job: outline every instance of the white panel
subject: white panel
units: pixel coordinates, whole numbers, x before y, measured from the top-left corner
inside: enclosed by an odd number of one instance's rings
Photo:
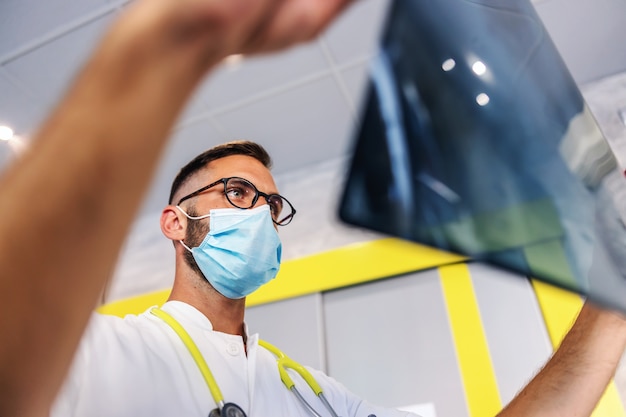
[[[331,292],[324,295],[328,369],[329,374],[343,383],[356,394],[375,404],[394,407],[410,404],[433,403],[438,415],[461,417],[468,415],[464,391],[444,300],[437,270],[430,270],[409,275]]]
[[[362,0],[353,3],[344,15],[332,24],[323,36],[328,43],[335,63],[340,66],[369,57],[376,50],[378,36],[381,29],[387,7],[391,2],[387,0]]]
[[[212,110],[234,105],[249,98],[270,92],[287,84],[292,84],[312,74],[329,71],[328,64],[317,42],[312,42],[280,53],[246,58],[234,65],[222,65],[211,74],[207,87],[201,100]]]
[[[307,165],[345,155],[348,148],[348,133],[351,122],[350,111],[333,78],[328,76],[230,112],[216,116],[231,138],[243,138],[256,141],[265,146],[275,160],[274,172],[279,173],[297,169]]]
[[[106,0],[85,0],[77,1],[55,0],[1,0],[0,5],[0,56],[4,56],[17,48],[44,36],[48,33],[55,30],[60,26],[66,25],[71,22],[106,4]]]
[[[6,65],[7,71],[24,86],[29,87],[29,92],[36,96],[39,103],[46,109],[57,102],[78,69],[82,64],[105,28],[110,22],[112,15],[107,16],[77,30],[25,55]]]
[[[305,296],[248,308],[245,320],[251,333],[259,333],[261,339],[268,341],[282,350],[285,354],[301,364],[310,366],[325,372],[323,328],[322,318],[321,294],[313,294]]]
[[[28,136],[34,131],[35,125],[39,123],[43,116],[43,111],[41,107],[37,105],[33,97],[28,95],[23,89],[13,83],[4,73],[0,68],[0,90],[2,97],[0,97],[0,125],[6,125],[12,128],[16,134]]]
[[[364,98],[364,95],[368,81],[368,75],[369,61],[365,61],[361,63],[341,71],[340,74],[348,90],[348,92],[358,112],[360,111],[364,104],[362,102]]]
[[[507,404],[541,368],[552,354],[552,347],[533,288],[525,277],[484,264],[472,263],[469,267],[497,381],[502,403]]]
[[[534,4],[558,49],[577,82],[584,83],[621,72],[626,71],[626,54],[624,50],[624,39],[626,39],[626,0],[551,0]]]
[[[182,111],[177,123],[179,127],[188,124],[193,123],[205,118],[209,109],[206,104],[206,95],[209,89],[212,76],[207,77],[193,93],[191,98],[188,101],[185,107]]]
[[[172,287],[175,269],[175,254],[172,242],[163,235],[160,229],[160,223],[159,213],[154,213],[138,220],[129,234],[124,246],[113,277],[103,297],[104,302],[110,302],[156,291]]]
[[[30,144],[30,140],[34,130],[31,120],[35,120],[39,121],[43,112],[35,105],[33,100],[21,89],[7,78],[1,66],[0,69],[0,125],[10,127],[14,132],[14,138],[10,141],[4,141],[0,140],[0,175],[9,165],[9,164],[16,160],[22,152]]]

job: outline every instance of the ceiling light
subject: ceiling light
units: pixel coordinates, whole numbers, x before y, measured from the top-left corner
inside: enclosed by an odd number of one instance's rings
[[[483,106],[487,105],[489,103],[490,99],[488,95],[484,93],[481,93],[476,96],[476,101],[478,105]]]
[[[448,71],[452,70],[455,66],[456,64],[454,59],[450,58],[446,60],[445,60],[442,65],[442,69],[447,72]]]
[[[13,130],[10,128],[6,126],[0,126],[0,140],[8,141],[9,140],[13,137]]]
[[[483,75],[486,71],[486,65],[481,61],[477,61],[472,65],[472,69],[475,74],[479,76]]]
[[[223,63],[229,67],[236,67],[240,64],[243,59],[243,54],[235,54],[227,56],[223,59]]]

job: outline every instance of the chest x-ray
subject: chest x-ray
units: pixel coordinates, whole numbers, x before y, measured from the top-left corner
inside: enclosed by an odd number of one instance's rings
[[[623,181],[614,156],[529,0],[397,0],[390,5],[377,57],[372,61],[368,89],[355,137],[354,153],[340,206],[340,217],[346,222],[490,262],[589,296],[596,301],[626,312],[626,233],[614,198],[607,188]]]

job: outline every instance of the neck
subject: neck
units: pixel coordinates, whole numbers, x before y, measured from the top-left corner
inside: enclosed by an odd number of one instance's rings
[[[223,296],[214,289],[202,278],[191,281],[188,279],[180,279],[176,278],[173,288],[168,300],[185,302],[197,309],[209,319],[215,331],[236,335],[244,336],[244,327],[245,299],[230,299]]]

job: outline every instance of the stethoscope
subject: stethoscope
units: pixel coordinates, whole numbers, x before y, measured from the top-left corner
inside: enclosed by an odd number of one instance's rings
[[[210,412],[208,417],[246,417],[245,413],[236,403],[226,403],[214,377],[196,344],[180,323],[169,314],[158,307],[154,307],[150,311],[154,315],[161,319],[172,328],[186,346],[199,369],[217,406],[218,407]],[[298,399],[311,414],[316,417],[322,417],[306,400],[298,390],[286,369],[292,369],[300,375],[321,401],[333,417],[339,417],[324,395],[321,387],[307,369],[286,355],[276,347],[267,342],[259,340],[259,344],[276,356],[279,374],[282,382]]]

